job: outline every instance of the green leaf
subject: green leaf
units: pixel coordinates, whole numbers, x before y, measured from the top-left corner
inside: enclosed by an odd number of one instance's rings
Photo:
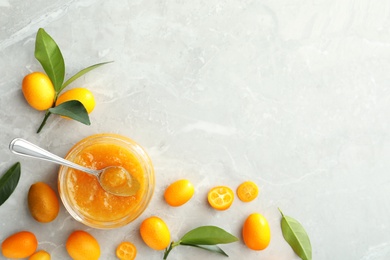
[[[62,103],[54,108],[50,108],[49,111],[50,113],[59,115],[71,118],[82,123],[86,125],[90,125],[90,122],[89,117],[87,111],[84,106],[80,101],[76,100],[72,100]]]
[[[190,231],[183,236],[180,241],[184,244],[189,245],[210,245],[223,244],[230,243],[238,241],[238,238],[218,227],[214,226],[201,226]]]
[[[17,162],[0,178],[0,206],[9,198],[15,189],[18,183],[20,178],[21,170],[20,164],[21,163]]]
[[[112,62],[111,60],[110,62],[106,62],[93,65],[86,68],[80,71],[67,80],[62,86],[58,92],[60,92],[67,86],[80,77],[92,70],[101,66]]]
[[[280,209],[279,210],[282,216],[281,225],[282,233],[284,238],[288,243],[297,255],[303,260],[312,260],[312,249],[311,245],[310,240],[304,228],[298,221],[291,217],[284,215]]]
[[[164,253],[163,259],[167,259],[169,254],[173,248],[179,245],[191,246],[218,253],[223,255],[228,256],[223,250],[215,245],[219,244],[223,244],[230,243],[238,241],[238,238],[218,227],[214,226],[202,226],[192,230],[188,232],[181,238],[179,242],[172,242],[169,246]]]
[[[64,80],[65,74],[65,65],[63,57],[59,48],[55,41],[52,38],[44,29],[40,28],[37,33],[36,37],[35,50],[35,57],[40,63],[53,84],[57,94],[58,94]]]
[[[201,245],[191,244],[187,244],[181,243],[181,245],[190,246],[199,248],[213,252],[221,254],[227,257],[229,256],[219,247],[215,245]]]

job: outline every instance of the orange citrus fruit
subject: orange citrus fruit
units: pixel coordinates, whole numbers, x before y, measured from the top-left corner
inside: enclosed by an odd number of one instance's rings
[[[27,259],[29,260],[50,260],[51,258],[50,254],[47,252],[43,250],[41,250],[36,252]]]
[[[249,202],[255,199],[258,195],[259,191],[258,187],[255,182],[250,181],[246,181],[246,182],[241,183],[237,189],[237,195],[240,200],[244,202]]]
[[[232,205],[234,198],[234,194],[232,190],[228,187],[224,186],[219,186],[212,188],[208,193],[208,201],[211,206],[215,209],[220,210],[226,210]]]
[[[100,247],[98,242],[93,236],[86,232],[81,230],[77,230],[71,233],[66,242],[66,249],[71,258],[75,260],[84,260],[86,259],[91,260],[95,260],[99,259],[100,255]]]
[[[188,201],[190,200],[194,193],[194,187],[190,181],[188,180],[182,179],[184,180],[179,180],[175,182],[168,186],[168,187],[165,191],[164,196],[165,200],[170,206],[174,206],[175,207],[180,206],[184,204]]]
[[[155,250],[162,250],[166,248],[170,243],[170,232],[165,222],[158,217],[154,216],[146,219],[141,223],[140,229],[140,233],[143,240],[149,247]]]
[[[50,79],[46,74],[39,72],[34,72],[25,76],[22,82],[22,91],[25,98],[29,105],[35,109],[40,110],[46,110],[52,107],[54,102],[55,94],[55,90],[53,85]]]
[[[270,227],[266,218],[262,215],[258,213],[254,213],[249,215],[245,221],[242,231],[243,240],[247,247],[253,250],[262,250],[268,247],[270,240],[271,236]]]
[[[69,90],[65,92],[59,96],[56,102],[56,106],[57,106],[67,101],[73,100],[77,100],[81,102],[84,106],[88,113],[88,114],[92,112],[95,106],[95,99],[92,93],[92,92],[85,88],[75,88]]]
[[[3,241],[1,246],[2,248],[2,253],[4,257],[9,258],[26,258],[32,255],[36,251],[38,244],[38,242],[35,235],[28,231],[21,231],[10,236]]]
[[[135,245],[130,242],[124,241],[119,244],[116,249],[116,256],[121,260],[131,260],[135,259],[137,252]]]
[[[30,212],[34,219],[39,222],[46,223],[53,221],[57,216],[59,212],[59,201],[55,192],[50,186],[45,183],[41,182],[37,182],[30,187],[28,194],[28,205]]]

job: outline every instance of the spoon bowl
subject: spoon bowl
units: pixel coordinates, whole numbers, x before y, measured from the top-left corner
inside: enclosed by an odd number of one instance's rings
[[[139,190],[140,186],[139,182],[135,179],[131,177],[131,176],[126,169],[120,166],[109,166],[100,171],[98,179],[102,187],[107,191],[118,196],[131,196],[135,194]]]
[[[140,183],[134,178],[131,175],[126,169],[120,166],[109,166],[100,170],[96,170],[84,167],[53,154],[46,150],[21,138],[15,138],[10,142],[9,149],[15,154],[48,161],[72,168],[93,175],[97,177],[102,188],[109,193],[119,196],[130,196],[135,195],[140,188]]]

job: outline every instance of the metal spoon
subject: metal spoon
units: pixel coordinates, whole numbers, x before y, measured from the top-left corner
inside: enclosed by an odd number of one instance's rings
[[[105,191],[118,196],[132,196],[139,190],[140,186],[139,182],[130,175],[127,170],[120,166],[110,166],[100,170],[96,170],[84,167],[53,154],[21,138],[16,138],[10,142],[9,149],[14,153],[20,155],[34,158],[48,161],[82,171],[95,176],[98,178],[100,184]]]

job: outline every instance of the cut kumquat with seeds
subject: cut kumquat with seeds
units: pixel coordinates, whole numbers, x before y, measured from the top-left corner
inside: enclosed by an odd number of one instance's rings
[[[239,186],[237,189],[237,195],[240,200],[244,202],[249,202],[255,199],[258,195],[259,191],[258,187],[255,182],[250,181],[246,181],[239,185]]]
[[[234,199],[234,194],[232,190],[228,187],[224,186],[219,186],[212,188],[208,193],[208,201],[211,207],[212,207],[217,210],[225,210],[229,208],[232,204]]]
[[[130,242],[124,241],[125,242],[121,242],[116,249],[116,256],[121,260],[131,260],[135,259],[137,252],[135,245]]]

